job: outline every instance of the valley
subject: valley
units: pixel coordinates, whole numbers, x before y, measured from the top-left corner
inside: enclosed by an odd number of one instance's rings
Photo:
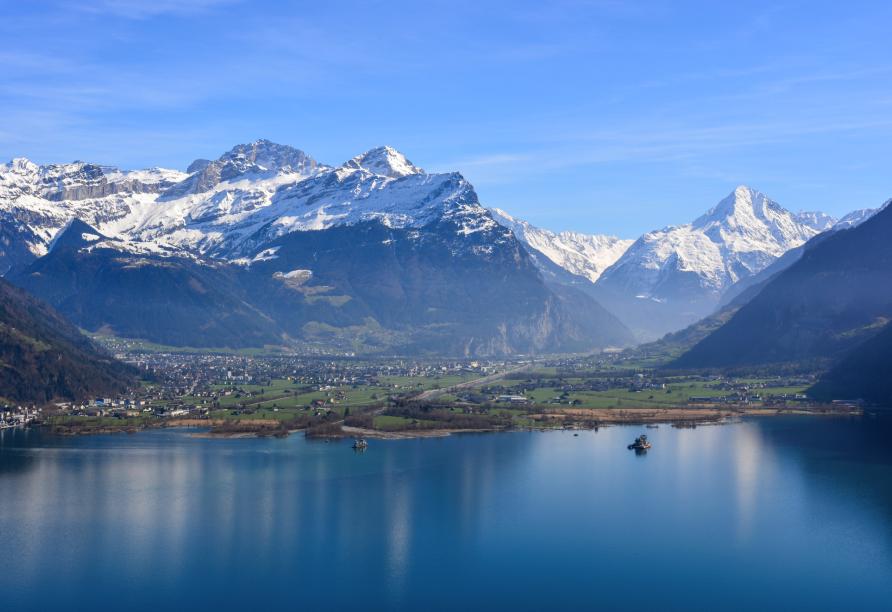
[[[742,185],[690,223],[649,231],[637,239],[541,229],[500,209],[483,207],[472,185],[458,172],[428,173],[391,147],[377,147],[337,165],[322,164],[300,149],[262,139],[235,146],[215,160],[195,160],[184,172],[160,169],[128,171],[82,162],[42,165],[18,158],[0,168],[0,213],[6,247],[0,252],[7,279],[35,298],[55,321],[68,319],[93,341],[67,330],[108,365],[74,390],[58,383],[72,379],[53,370],[44,350],[36,374],[52,380],[37,396],[7,390],[6,400],[24,400],[16,412],[47,407],[46,423],[63,433],[113,431],[182,424],[202,427],[220,435],[285,435],[296,430],[318,437],[389,433],[597,426],[618,422],[709,422],[746,414],[843,412],[888,402],[885,389],[854,379],[839,362],[885,327],[892,316],[889,208],[859,209],[839,219],[821,212],[791,212],[755,189]]]
[[[126,397],[57,405],[43,410],[42,423],[61,434],[83,434],[124,432],[153,427],[197,427],[205,437],[285,436],[298,431],[315,438],[448,435],[457,432],[545,429],[592,429],[618,423],[666,423],[689,426],[743,417],[789,414],[836,415],[861,414],[859,402],[817,402],[806,394],[817,378],[811,374],[776,376],[733,376],[670,372],[642,366],[627,356],[563,357],[492,361],[331,358],[155,353],[128,353],[123,359],[142,371],[146,383]]]
[[[0,555],[0,611],[370,611],[829,610],[888,610],[892,596],[892,242],[890,2],[503,1],[473,2],[249,2],[242,0],[43,0],[0,3]]]

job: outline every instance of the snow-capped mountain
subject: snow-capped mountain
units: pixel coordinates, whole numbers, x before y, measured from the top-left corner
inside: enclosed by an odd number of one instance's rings
[[[864,209],[859,209],[851,212],[841,218],[834,224],[833,229],[847,229],[856,227],[872,217],[892,203],[891,199],[878,208]]]
[[[761,193],[746,186],[740,186],[713,208],[691,223],[649,232],[637,240],[616,263],[603,273],[597,284],[600,297],[617,312],[623,312],[644,337],[654,337],[693,322],[712,311],[725,289],[741,279],[756,274],[790,249],[798,246],[819,233],[830,220],[819,214],[812,213],[805,217],[791,213]]]
[[[801,257],[766,281],[763,287],[739,308],[727,322],[713,331],[677,360],[673,366],[685,368],[751,366],[778,363],[832,363],[849,351],[868,342],[886,327],[892,312],[892,242],[892,209],[880,212],[857,227],[823,234],[810,241]],[[885,376],[890,372],[886,363]]]
[[[255,346],[275,343],[475,354],[576,350],[621,345],[631,340],[627,330],[590,297],[565,287],[549,287],[518,240],[481,205],[472,186],[458,173],[428,174],[391,147],[378,147],[335,166],[323,165],[299,149],[262,140],[233,148],[215,160],[195,160],[185,173],[162,170],[131,172],[80,163],[43,167],[20,159],[0,169],[0,239],[7,248],[0,254],[13,280],[52,303],[82,327],[165,343],[195,346]]]
[[[214,161],[196,160],[189,166],[189,176],[165,191],[160,200],[172,200],[193,194],[203,194],[213,190],[222,183],[229,184],[237,182],[241,179],[260,179],[277,175],[284,175],[291,182],[314,175],[330,168],[319,163],[301,150],[285,145],[276,144],[266,140],[259,140],[245,145],[238,145]]]
[[[460,225],[458,231],[464,234],[496,229],[494,220],[479,203],[471,185],[459,173],[427,174],[392,148],[380,147],[353,158],[335,168],[307,163],[300,171],[288,166],[269,170],[265,167],[248,166],[243,172],[220,180],[199,193],[181,192],[180,187],[208,169],[202,170],[161,195],[157,200],[100,229],[123,235],[139,242],[152,242],[229,259],[243,258],[259,245],[292,232],[321,230],[373,220],[393,228],[422,227],[438,219],[452,219]]]
[[[457,221],[463,234],[498,228],[488,211],[480,205],[471,185],[459,173],[428,174],[408,161],[401,153],[389,147],[380,147],[357,156],[337,167],[322,165],[298,149],[263,140],[237,146],[214,161],[198,160],[191,165],[192,174],[160,169],[130,172],[78,162],[65,165],[41,166],[20,158],[0,168],[0,211],[26,235],[26,247],[35,257],[45,254],[54,236],[75,217],[97,228],[104,235],[121,241],[121,248],[153,248],[160,252],[177,250],[225,258],[243,258],[255,245],[295,231],[321,230],[375,219],[393,228],[421,227],[443,217]]]
[[[738,296],[756,286],[765,284],[774,276],[779,274],[797,262],[805,252],[830,236],[841,230],[851,229],[860,225],[888,206],[888,201],[883,206],[871,209],[862,209],[851,212],[839,220],[833,219],[833,225],[827,230],[822,232],[802,245],[792,248],[756,274],[743,278],[724,290],[720,304],[723,307],[735,300]]]
[[[888,200],[883,206],[877,208],[861,209],[853,211],[838,219],[828,214],[821,212],[801,212],[796,215],[798,221],[820,232],[822,232],[832,229],[848,229],[859,225],[870,218],[889,204]]]
[[[800,223],[820,232],[830,229],[836,225],[839,220],[829,214],[819,211],[803,211],[795,214],[795,219]]]
[[[699,296],[686,296],[687,289],[679,293],[678,276],[686,277],[685,288],[693,281],[705,291],[717,293],[742,277],[756,273],[789,249],[800,245],[820,232],[759,192],[745,186],[740,186],[716,206],[690,224],[670,227],[650,232],[638,239],[613,266],[603,274],[600,283],[605,286],[621,285],[634,291],[636,296],[657,300],[694,299]]]
[[[84,162],[40,166],[22,158],[0,166],[0,270],[63,309],[86,329],[112,329],[159,341],[204,341],[190,329],[214,327],[219,342],[319,341],[333,336],[348,344],[359,331],[375,346],[448,346],[449,350],[471,354],[551,350],[627,343],[627,331],[594,300],[619,313],[646,338],[678,328],[710,312],[728,286],[757,273],[783,254],[827,228],[855,224],[873,212],[861,210],[838,221],[821,213],[790,213],[758,192],[743,186],[693,223],[650,232],[633,242],[614,237],[542,230],[481,204],[472,186],[458,173],[427,173],[391,147],[378,147],[337,165],[325,165],[297,148],[261,140],[234,147],[215,160],[196,159],[185,172],[157,168],[133,172]],[[136,322],[134,313],[160,299],[171,300],[167,287],[181,288],[180,304],[161,302],[159,308],[175,308],[188,323],[172,331],[167,318],[146,311]],[[124,292],[136,301],[124,310],[119,292]],[[107,296],[107,302],[95,303],[93,296]],[[238,334],[250,328],[250,339]]]
[[[139,171],[128,171],[81,162],[40,166],[24,158],[18,158],[0,167],[0,273],[5,273],[12,267],[25,264],[46,253],[53,237],[73,219],[79,219],[93,226],[108,224],[132,214],[137,210],[153,203],[161,192],[186,179],[188,175],[179,171],[157,168]]]
[[[490,211],[497,222],[510,229],[520,241],[533,251],[534,258],[542,268],[541,256],[571,274],[585,278],[594,283],[608,267],[617,261],[634,241],[607,235],[593,235],[567,231],[557,233],[531,225],[527,222],[513,217],[501,209],[491,207]]]

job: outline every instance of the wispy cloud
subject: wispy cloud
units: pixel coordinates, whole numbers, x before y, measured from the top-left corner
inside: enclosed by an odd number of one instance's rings
[[[876,2],[870,10],[828,4],[817,12],[802,0],[747,6],[690,2],[629,2],[621,0],[492,1],[466,0],[342,0],[338,3],[246,2],[242,0],[33,0],[0,4],[0,156],[31,155],[51,162],[83,157],[125,165],[188,163],[187,157],[210,156],[241,138],[266,137],[298,145],[327,160],[341,160],[378,143],[391,142],[428,170],[462,170],[486,197],[515,210],[514,200],[540,205],[537,197],[551,198],[556,185],[579,202],[609,188],[626,203],[652,179],[708,183],[797,175],[801,185],[809,173],[845,184],[847,193],[863,184],[876,191],[888,185],[886,144],[892,137],[892,68],[883,37],[892,9]],[[877,160],[862,170],[845,172],[850,160]]]
[[[79,11],[110,15],[127,19],[140,20],[166,15],[190,16],[205,13],[220,7],[237,3],[243,0],[82,0],[68,6]]]
[[[554,138],[548,141],[510,151],[498,151],[473,157],[453,159],[436,163],[434,168],[442,171],[458,169],[469,174],[478,184],[501,184],[528,179],[532,176],[581,167],[623,163],[642,164],[665,163],[681,163],[681,168],[694,169],[705,175],[731,179],[730,173],[710,168],[710,158],[721,153],[741,153],[748,150],[801,142],[804,137],[832,134],[879,133],[892,133],[892,116],[879,114],[874,118],[854,119],[839,117],[834,120],[811,121],[805,116],[801,122],[739,122],[708,126],[698,125],[663,126],[659,124],[630,126],[619,129],[564,134],[562,139]]]

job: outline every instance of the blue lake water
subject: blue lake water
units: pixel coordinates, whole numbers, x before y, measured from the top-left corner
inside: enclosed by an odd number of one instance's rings
[[[365,454],[354,454],[348,442],[311,442],[298,435],[285,439],[199,439],[187,431],[157,430],[127,436],[55,437],[37,430],[0,431],[0,608],[7,610],[92,609],[140,610],[319,609],[620,609],[843,609],[892,607],[892,424],[883,419],[783,417],[692,429],[613,427],[594,432],[535,432],[465,435],[434,439],[373,441]],[[648,433],[655,447],[642,457],[625,448],[641,432]]]

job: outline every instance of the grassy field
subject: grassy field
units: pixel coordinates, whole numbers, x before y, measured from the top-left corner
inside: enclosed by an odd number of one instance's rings
[[[263,409],[252,412],[250,414],[238,413],[231,409],[225,409],[213,410],[209,412],[210,419],[239,420],[245,419],[254,420],[287,421],[292,420],[301,414],[305,413],[305,409],[289,408],[287,409]]]
[[[567,397],[560,400],[564,403],[577,400],[577,406],[587,408],[617,408],[648,407],[661,408],[686,406],[691,397],[718,397],[729,395],[732,391],[712,388],[701,382],[680,382],[668,384],[666,389],[648,389],[640,391],[631,391],[627,389],[616,388],[605,391],[588,391],[570,392]],[[793,387],[776,385],[775,381],[764,379],[750,379],[749,384],[766,384],[765,388],[753,388],[750,392],[762,396],[803,393],[806,386]],[[559,388],[547,387],[541,387],[525,391],[524,395],[532,400],[534,404],[549,404],[563,394]],[[582,379],[564,379],[565,384],[580,384]]]
[[[428,376],[402,377],[394,376],[387,376],[379,377],[378,380],[382,385],[391,385],[395,387],[394,391],[421,391],[447,387],[481,377],[478,374],[470,373],[458,375]]]
[[[158,424],[161,420],[153,416],[146,416],[122,418],[95,416],[59,415],[46,418],[46,424],[50,426],[55,433],[68,434],[85,434],[123,432],[132,432]]]
[[[81,329],[83,333],[99,344],[106,347],[125,347],[128,351],[152,353],[189,354],[234,355],[254,357],[271,356],[287,354],[287,347],[281,346],[272,346],[235,349],[227,347],[190,347],[166,345],[150,342],[145,340],[124,338],[91,332]]]
[[[629,386],[649,379],[629,375],[560,378],[553,368],[534,372],[524,377],[501,380],[494,384],[500,391],[527,396],[533,403],[523,406],[504,404],[486,405],[460,404],[463,392],[438,396],[434,402],[413,402],[408,396],[422,390],[449,386],[475,378],[474,374],[433,377],[388,377],[380,379],[378,385],[344,385],[324,390],[310,390],[310,385],[285,379],[275,380],[266,385],[220,385],[215,388],[218,404],[213,407],[213,398],[188,396],[178,399],[181,404],[211,407],[208,417],[225,422],[217,427],[257,426],[262,420],[281,428],[335,426],[349,415],[365,419],[363,426],[389,432],[442,428],[449,429],[484,429],[562,427],[563,419],[541,419],[542,414],[556,414],[569,408],[616,409],[649,408],[685,408],[692,397],[711,398],[733,394],[733,390],[716,388],[716,383],[680,377],[662,378],[667,387],[634,391]],[[93,433],[134,430],[160,423],[160,418],[147,415],[127,418],[62,416],[49,417],[48,423],[63,433]],[[806,387],[783,385],[784,379],[747,378],[724,382],[749,386],[749,392],[763,397],[803,393]],[[573,391],[565,394],[560,387],[585,385],[589,382],[608,383],[614,387],[605,391]],[[387,403],[391,395],[402,395],[404,401]]]
[[[377,386],[359,385],[355,386],[347,385],[320,391],[304,391],[307,386],[284,379],[273,380],[269,385],[216,385],[215,390],[220,393],[218,400],[220,407],[235,407],[241,405],[254,409],[291,408],[304,407],[316,400],[325,401],[327,405],[352,406],[365,406],[375,404],[394,394],[403,394],[430,389],[446,387],[476,378],[474,374],[428,377],[423,376],[407,377],[381,377]],[[182,398],[184,402],[198,405],[209,402],[209,398],[187,396]],[[232,391],[231,395],[222,395],[227,391]]]
[[[436,421],[421,419],[412,419],[399,416],[380,415],[374,417],[374,428],[383,431],[401,431],[409,429],[413,429],[432,428],[438,426]]]
[[[312,391],[305,391],[305,386],[286,380],[275,380],[269,385],[242,385],[235,387],[221,386],[217,389],[221,394],[217,400],[221,408],[234,408],[240,406],[254,410],[290,409],[307,407],[317,400],[323,401],[327,407],[362,406],[372,405],[386,399],[392,391],[388,387],[378,386],[340,386],[328,390]],[[209,398],[186,396],[183,401],[200,405],[209,401]],[[226,390],[232,391],[231,395],[222,395]]]

